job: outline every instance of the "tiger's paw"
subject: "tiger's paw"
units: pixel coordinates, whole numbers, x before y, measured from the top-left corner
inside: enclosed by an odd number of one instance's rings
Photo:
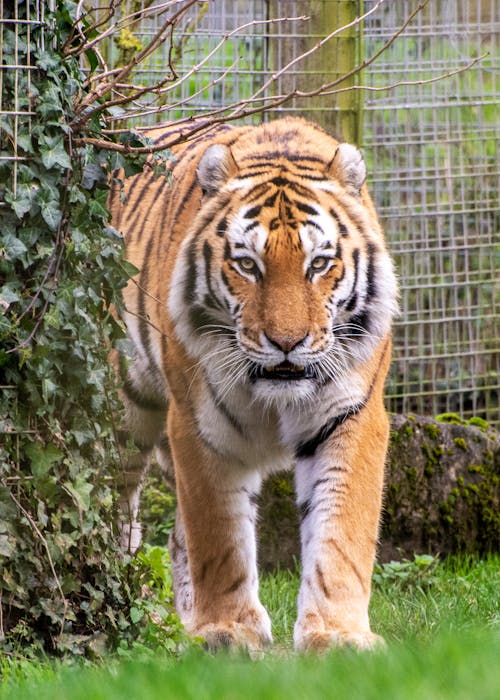
[[[259,657],[262,653],[265,647],[272,643],[272,637],[269,631],[265,630],[259,630],[254,627],[242,623],[234,622],[228,622],[224,623],[210,623],[202,625],[191,632],[196,636],[204,639],[207,649],[213,652],[221,650],[246,651],[253,658]]]
[[[342,630],[333,630],[323,632],[315,631],[296,635],[295,644],[295,648],[298,652],[322,654],[327,652],[332,649],[337,648],[349,647],[359,651],[385,650],[386,646],[385,640],[380,636],[369,631],[365,632],[357,632]]]

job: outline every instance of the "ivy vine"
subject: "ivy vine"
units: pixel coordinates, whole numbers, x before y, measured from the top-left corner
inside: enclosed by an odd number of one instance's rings
[[[57,0],[55,11],[46,14],[46,24],[27,31],[27,23],[9,23],[8,8],[4,17],[2,57],[7,66],[35,60],[37,71],[8,70],[3,75],[3,110],[32,112],[29,120],[1,114],[0,211],[0,566],[0,647],[11,653],[32,648],[58,652],[89,653],[94,648],[116,646],[137,637],[140,624],[137,599],[142,573],[137,562],[125,567],[116,539],[115,477],[120,468],[112,417],[119,412],[108,351],[124,334],[110,308],[120,308],[120,292],[131,270],[124,260],[122,236],[109,225],[106,203],[109,174],[117,167],[136,170],[141,162],[89,146],[74,147],[76,133],[71,126],[85,80],[80,61],[61,49],[79,39],[74,29],[77,5],[67,0]],[[36,16],[36,1],[17,3],[18,20]],[[99,137],[101,125],[97,117],[85,127]],[[21,161],[10,160],[14,138]],[[171,621],[173,638],[180,629]],[[44,51],[39,37],[42,30],[45,34]]]

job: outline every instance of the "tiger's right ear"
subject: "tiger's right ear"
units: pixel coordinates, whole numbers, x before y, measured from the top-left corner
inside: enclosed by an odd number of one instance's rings
[[[366,166],[361,153],[357,147],[347,143],[341,143],[337,148],[332,160],[327,168],[329,175],[339,181],[349,192],[355,196],[359,196],[361,188],[366,178]]]
[[[230,148],[222,144],[214,144],[206,149],[199,162],[196,172],[198,181],[202,189],[204,195],[212,196],[233,176],[237,173],[238,169]]]

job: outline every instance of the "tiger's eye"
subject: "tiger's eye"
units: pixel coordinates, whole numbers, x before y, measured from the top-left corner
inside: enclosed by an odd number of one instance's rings
[[[249,273],[253,273],[257,270],[257,266],[255,262],[252,258],[248,257],[242,257],[237,259],[236,258],[236,262],[242,271]]]
[[[330,262],[330,258],[322,256],[317,256],[311,261],[310,268],[315,272],[320,272],[324,270]]]

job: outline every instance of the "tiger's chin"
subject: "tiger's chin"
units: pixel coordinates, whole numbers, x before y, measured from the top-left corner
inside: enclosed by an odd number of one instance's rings
[[[262,378],[252,379],[252,392],[256,400],[269,404],[280,406],[298,405],[313,400],[317,392],[317,383],[311,378],[292,379]]]

